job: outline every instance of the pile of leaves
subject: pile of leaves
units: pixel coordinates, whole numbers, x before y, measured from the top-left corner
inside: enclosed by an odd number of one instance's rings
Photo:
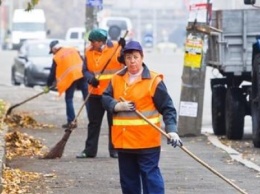
[[[19,169],[15,169],[7,167],[4,167],[3,173],[2,180],[3,189],[1,194],[8,194],[31,193],[36,193],[33,191],[41,190],[44,186],[44,182],[45,178],[55,178],[55,174],[47,174],[45,175],[41,173],[23,171]],[[41,157],[47,153],[42,152],[46,147],[40,141],[25,133],[22,133],[18,131],[14,131],[16,132],[11,132],[7,133],[5,137],[6,145],[6,158],[10,160],[17,156],[37,156]]]
[[[27,184],[30,183],[37,182],[41,179],[42,175],[43,174],[32,172],[26,172],[22,171],[19,169],[13,169],[6,167],[5,167],[3,171],[3,175],[2,182],[3,187],[2,194],[11,194],[28,193],[32,193],[29,191],[33,189]]]
[[[5,137],[6,145],[6,157],[7,159],[11,159],[16,156],[37,156],[42,157],[42,156],[47,153],[42,153],[47,149],[40,141],[25,133],[21,133],[17,131],[13,132],[11,132],[7,133]]]
[[[43,128],[53,128],[53,125],[45,124],[41,124],[39,123],[34,119],[30,116],[25,114],[14,114],[10,115],[9,114],[6,118],[5,116],[4,122],[11,128],[20,128],[18,127],[25,128],[34,128],[38,129]]]
[[[15,114],[9,115],[5,117],[6,107],[6,103],[0,99],[0,116],[1,124],[5,123],[12,129],[16,131],[9,132],[5,135],[6,153],[5,152],[6,159],[11,160],[15,157],[19,156],[40,157],[44,156],[47,149],[41,142],[28,134],[17,131],[18,128],[49,128],[53,127],[52,125],[40,124],[35,120],[31,117],[25,114]],[[45,188],[44,183],[46,178],[53,178],[57,177],[53,174],[43,174],[35,172],[28,172],[4,166],[3,173],[1,178],[2,190],[2,194],[8,194],[31,193],[42,193],[37,191]]]

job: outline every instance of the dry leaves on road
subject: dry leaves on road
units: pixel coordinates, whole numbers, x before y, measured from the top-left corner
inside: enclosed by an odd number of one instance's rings
[[[221,141],[222,145],[223,144],[234,149],[240,153],[241,153],[243,158],[249,160],[253,162],[260,163],[260,162],[257,156],[258,155],[260,154],[260,150],[255,148],[254,147],[251,139],[245,140],[230,140],[225,137],[226,136],[221,136],[217,138]]]
[[[19,128],[37,129],[48,128],[52,128],[53,125],[44,124],[40,124],[35,120],[31,117],[25,114],[11,114],[4,118],[3,117],[6,111],[6,106],[5,102],[0,99],[0,114],[1,124],[6,124],[12,129],[17,131],[11,132],[8,132],[5,136],[6,153],[5,154],[6,159],[10,160],[17,156],[22,156],[37,157],[41,158],[45,153],[47,149],[40,141],[29,135],[25,133],[22,133],[16,130]],[[1,178],[2,190],[2,194],[7,194],[40,193],[36,191],[45,189],[44,182],[46,178],[55,178],[55,174],[49,174],[45,175],[40,173],[32,172],[26,172],[19,169],[15,169],[7,167],[3,167],[3,173]]]
[[[28,184],[29,183],[36,182],[41,179],[42,175],[40,173],[30,172],[26,172],[22,171],[19,169],[13,169],[6,167],[5,167],[3,171],[3,175],[2,182],[3,187],[2,194],[17,194],[32,193],[31,190],[36,188],[30,188]]]
[[[44,148],[46,151],[47,149],[40,141],[25,133],[21,133],[17,131],[13,132],[11,132],[7,133],[5,137],[6,145],[6,157],[7,159],[11,159],[16,156],[42,156],[46,153],[43,153]]]
[[[32,172],[26,172],[19,169],[14,169],[5,167],[3,172],[3,176],[2,180],[3,188],[2,194],[13,194],[34,193],[33,191],[40,190],[45,187],[44,182],[46,178],[55,178],[55,174],[49,174],[45,175],[40,173]],[[45,154],[43,151],[46,147],[38,140],[30,136],[25,133],[20,132],[16,131],[7,133],[5,137],[6,145],[6,158],[10,160],[17,156],[28,156],[30,157],[34,156],[41,157]]]
[[[8,115],[4,120],[5,123],[11,128],[16,128],[20,127],[25,128],[32,128],[36,129],[47,128],[51,128],[55,127],[53,125],[45,124],[41,124],[39,123],[34,119],[30,116],[25,114],[10,114],[12,115]]]

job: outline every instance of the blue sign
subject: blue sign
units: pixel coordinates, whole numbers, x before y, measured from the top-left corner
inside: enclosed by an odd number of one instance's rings
[[[92,7],[102,7],[103,3],[103,0],[87,0],[87,4],[86,2],[87,6]]]

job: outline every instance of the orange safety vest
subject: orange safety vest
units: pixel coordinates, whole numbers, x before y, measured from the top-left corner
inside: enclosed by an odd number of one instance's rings
[[[56,63],[56,75],[57,87],[59,94],[60,95],[69,88],[74,81],[79,79],[83,77],[82,68],[83,62],[77,50],[73,48],[61,48],[54,56],[54,60]]]
[[[94,74],[95,76],[99,81],[99,85],[96,89],[90,85],[89,86],[88,91],[91,91],[91,94],[98,95],[102,95],[105,90],[107,87],[113,75],[125,66],[118,62],[117,58],[120,54],[120,50],[121,49],[117,49],[118,43],[113,43],[113,47],[106,47],[100,52],[95,50],[91,50],[91,48],[86,49],[85,53],[86,59],[87,68],[90,72]],[[111,58],[110,62],[109,63],[102,74],[101,76],[101,72],[102,70],[110,58]],[[112,55],[115,51],[117,48],[116,54]]]
[[[113,115],[112,138],[113,146],[114,144],[115,148],[128,149],[135,149],[150,148],[157,147],[161,145],[161,134],[144,120],[138,116],[135,112],[119,112],[114,114]],[[113,96],[116,100],[120,101],[120,97],[122,97],[126,100],[134,102],[137,109],[153,123],[159,127],[160,125],[160,115],[153,103],[152,98],[155,92],[156,88],[158,84],[163,78],[163,76],[154,72],[150,71],[151,79],[144,79],[136,81],[128,86],[128,76],[127,72],[124,76],[116,75],[112,78],[111,82],[113,89]]]

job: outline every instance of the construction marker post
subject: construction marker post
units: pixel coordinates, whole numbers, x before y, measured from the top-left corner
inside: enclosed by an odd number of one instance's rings
[[[204,91],[206,68],[206,61],[205,63],[208,42],[207,41],[210,30],[208,26],[212,6],[209,2],[209,0],[201,0],[201,3],[196,2],[195,4],[192,4],[193,0],[189,6],[190,13],[188,25],[186,31],[186,38],[184,50],[185,50],[184,57],[184,61],[182,79],[181,95],[180,99],[178,125],[179,135],[184,136],[196,136],[201,134],[202,119],[203,109]]]

